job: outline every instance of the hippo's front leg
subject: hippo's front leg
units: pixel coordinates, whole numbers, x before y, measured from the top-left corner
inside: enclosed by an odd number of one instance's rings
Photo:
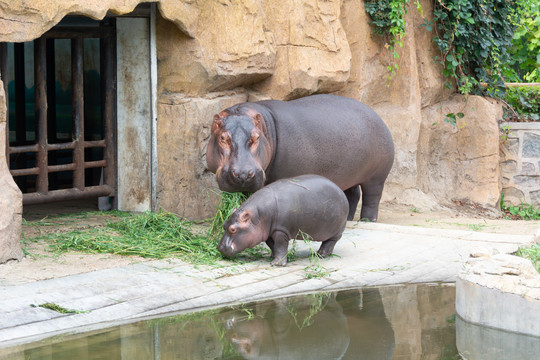
[[[349,211],[347,219],[348,221],[352,221],[354,218],[359,200],[360,200],[360,188],[358,185],[344,191],[345,194],[347,198],[349,205]]]
[[[288,235],[281,231],[275,231],[271,234],[271,238],[273,241],[273,260],[270,265],[276,265],[285,266],[287,262],[288,245],[290,238]]]
[[[266,243],[266,245],[270,248],[272,255],[273,258],[275,254],[274,253],[274,241],[271,237],[267,239],[265,243]]]

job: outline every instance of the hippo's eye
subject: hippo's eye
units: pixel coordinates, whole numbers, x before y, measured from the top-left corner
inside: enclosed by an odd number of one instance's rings
[[[230,234],[235,234],[237,231],[237,227],[234,225],[230,225],[232,226],[229,226],[228,230]]]
[[[252,136],[249,141],[249,145],[251,146],[256,143],[259,139],[259,134],[256,134]]]
[[[230,138],[228,134],[226,133],[222,133],[219,138],[220,143],[223,145],[229,145],[230,141]]]

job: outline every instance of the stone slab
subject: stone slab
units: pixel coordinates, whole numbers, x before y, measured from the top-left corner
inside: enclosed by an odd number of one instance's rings
[[[469,260],[460,273],[456,285],[456,311],[465,321],[487,327],[536,337],[540,343],[540,275],[529,260],[507,254],[497,254],[495,255],[485,255]]]
[[[534,240],[534,236],[520,236],[421,228],[379,224],[356,224],[351,222],[335,249],[334,256],[319,262],[330,275],[320,279],[306,279],[306,267],[310,266],[309,247],[301,241],[296,244],[296,260],[285,267],[271,267],[268,259],[243,264],[221,261],[214,266],[193,266],[176,259],[159,260],[112,269],[25,284],[0,286],[0,348],[11,346],[60,334],[87,331],[134,321],[139,319],[277,297],[319,291],[332,291],[358,287],[425,282],[453,282],[471,253],[509,253]],[[62,314],[32,305],[52,302],[69,309],[84,311],[76,314]]]

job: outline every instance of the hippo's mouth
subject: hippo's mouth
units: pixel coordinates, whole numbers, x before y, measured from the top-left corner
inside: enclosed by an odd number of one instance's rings
[[[223,237],[219,243],[217,247],[218,251],[223,255],[230,258],[234,257],[238,252],[240,252],[236,247],[231,237],[226,234]]]
[[[265,175],[263,169],[257,169],[251,176],[247,175],[245,176],[236,174],[232,171],[227,171],[220,167],[216,173],[216,180],[220,189],[220,190],[228,192],[254,192],[264,187],[265,179]]]

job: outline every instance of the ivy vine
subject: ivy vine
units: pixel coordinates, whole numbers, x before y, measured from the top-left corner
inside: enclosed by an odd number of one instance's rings
[[[374,33],[381,36],[388,35],[386,46],[392,54],[394,62],[386,68],[389,72],[388,80],[390,81],[399,68],[397,61],[399,57],[397,46],[403,47],[403,42],[402,40],[405,35],[405,16],[407,13],[407,5],[410,0],[366,0],[365,6],[366,12],[370,15],[374,29]],[[418,11],[422,13],[422,8],[418,0],[414,1]]]
[[[441,53],[433,59],[443,65],[448,88],[454,82],[462,94],[482,94],[486,92],[492,96],[500,96],[504,89],[504,74],[508,72],[508,65],[513,55],[512,51],[515,47],[514,33],[520,21],[520,14],[525,13],[521,9],[529,3],[525,0],[434,0],[433,22],[425,19],[423,25],[427,31],[432,31],[434,35],[433,40]],[[404,18],[409,0],[366,0],[366,11],[371,16],[374,33],[389,37],[388,47],[394,58],[398,59],[397,46],[402,46],[402,39],[405,34],[405,23]],[[398,68],[396,63],[388,67],[390,79]],[[418,10],[422,11],[419,1],[414,1]],[[487,82],[488,87],[481,86]],[[529,13],[532,6],[528,5]],[[522,36],[527,33],[519,32]]]
[[[479,84],[484,83],[488,84],[487,92],[493,96],[504,89],[504,80],[501,73],[504,64],[509,62],[513,36],[517,22],[515,2],[504,0],[437,0],[435,4],[433,22],[435,31],[434,42],[442,54],[440,61],[444,66],[443,74],[448,78],[455,80],[461,93],[467,95],[471,93],[482,93],[485,89]],[[425,26],[431,25],[429,21],[425,20]]]

